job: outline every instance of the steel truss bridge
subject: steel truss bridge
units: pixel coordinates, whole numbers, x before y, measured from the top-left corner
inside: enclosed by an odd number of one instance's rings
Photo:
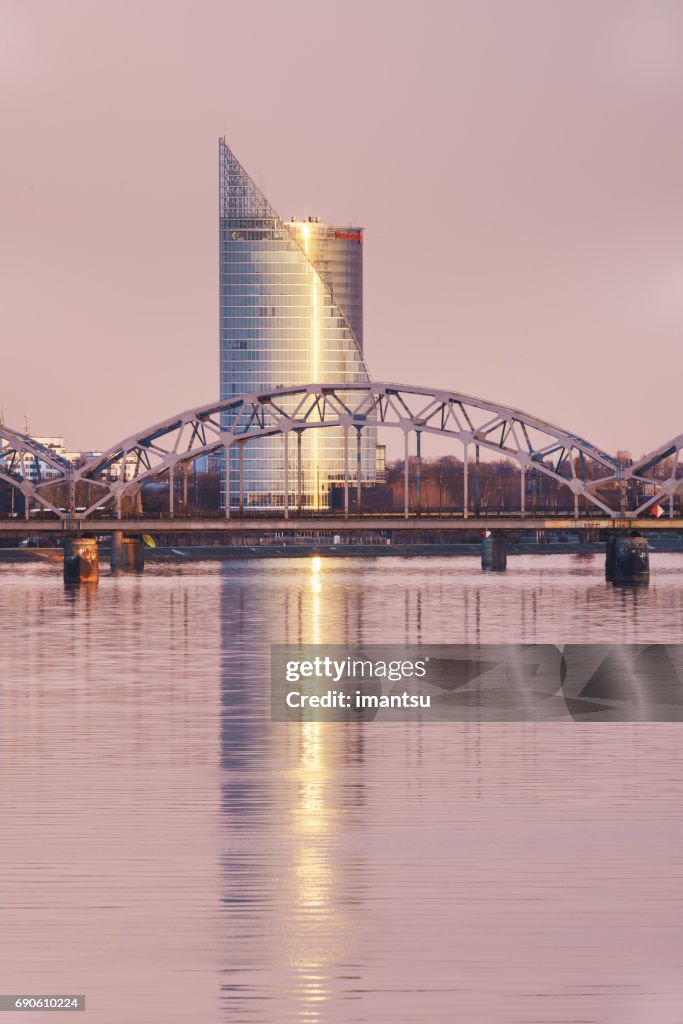
[[[373,529],[413,526],[447,528],[447,516],[420,515],[423,434],[450,438],[463,463],[463,498],[461,511],[449,514],[454,526],[515,529],[544,524],[552,528],[656,525],[652,518],[645,518],[657,504],[668,509],[669,526],[682,524],[674,515],[674,496],[683,492],[683,477],[677,477],[683,433],[629,466],[574,433],[512,408],[451,391],[393,384],[368,382],[349,385],[310,384],[245,394],[188,410],[134,434],[79,467],[71,464],[25,434],[0,426],[0,479],[23,495],[26,521],[41,509],[46,517],[30,526],[41,530],[78,529],[110,530],[123,518],[126,530],[213,529],[281,530],[352,527],[357,518]],[[357,510],[361,508],[360,450],[362,433],[367,427],[396,429],[403,434],[404,458],[403,509],[399,516],[350,513],[350,495],[356,490]],[[224,518],[177,520],[175,504],[176,480],[180,478],[187,493],[187,475],[195,459],[235,448],[239,453],[239,518],[227,507]],[[306,431],[342,428],[344,441],[343,511],[333,516],[306,511],[302,503],[301,438]],[[280,437],[282,443],[284,500],[278,514],[244,519],[243,455],[246,445],[263,437]],[[520,471],[519,510],[514,516],[480,519],[471,507],[471,465],[482,449],[514,462]],[[526,506],[527,473],[536,470],[573,494],[573,516],[551,520],[529,516]],[[143,515],[139,496],[144,483],[154,480],[167,482],[167,516],[152,521]],[[11,518],[0,523],[0,529],[26,530],[26,525]],[[133,512],[122,511],[126,499],[133,499]],[[417,501],[411,509],[411,477]],[[76,506],[76,490],[86,501]]]

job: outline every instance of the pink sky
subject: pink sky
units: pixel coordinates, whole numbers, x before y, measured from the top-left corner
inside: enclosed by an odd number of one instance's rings
[[[366,353],[372,377],[451,388],[516,406],[555,421],[607,448],[641,452],[682,431],[680,345],[683,322],[683,6],[675,0],[514,0],[427,2],[401,10],[394,3],[228,2],[5,0],[0,11],[0,114],[2,121],[0,269],[3,370],[0,400],[7,423],[22,428],[26,412],[33,433],[63,433],[71,447],[98,447],[218,393],[217,262],[217,136],[224,135],[282,216],[313,214],[366,228]]]

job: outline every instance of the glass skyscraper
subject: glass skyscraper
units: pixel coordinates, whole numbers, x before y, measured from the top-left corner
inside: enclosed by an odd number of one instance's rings
[[[363,234],[360,228],[330,226],[315,219],[285,221],[280,218],[231,152],[223,138],[219,142],[220,260],[220,398],[306,383],[343,385],[369,380],[363,357]],[[344,478],[343,432],[341,428],[310,429],[302,434],[302,506],[311,509],[328,507],[330,487]],[[284,458],[281,437],[254,440],[244,445],[242,473],[244,507],[266,509],[284,505]],[[363,482],[374,482],[376,429],[371,423],[361,434],[361,473]],[[229,453],[229,499],[224,471],[222,500],[235,509],[239,502],[238,452],[234,447]]]

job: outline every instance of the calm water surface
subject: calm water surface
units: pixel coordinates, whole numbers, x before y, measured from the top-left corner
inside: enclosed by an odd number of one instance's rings
[[[269,723],[269,642],[680,641],[683,618],[683,556],[652,555],[653,581],[648,590],[616,590],[603,582],[601,557],[514,557],[505,576],[483,575],[474,559],[295,560],[148,566],[143,576],[111,578],[105,570],[98,587],[65,592],[58,567],[0,564],[0,645],[1,992],[86,992],[88,1010],[73,1020],[118,1024],[337,1022],[461,1022],[485,1024],[678,1024],[683,1020],[683,858],[681,726],[675,724]],[[45,1022],[45,1016],[27,1013],[20,1020]]]

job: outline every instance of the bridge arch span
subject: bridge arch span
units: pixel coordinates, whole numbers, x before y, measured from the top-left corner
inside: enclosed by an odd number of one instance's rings
[[[122,499],[139,489],[145,481],[166,474],[171,482],[177,466],[182,468],[199,457],[264,437],[282,436],[285,454],[291,434],[334,427],[344,429],[345,438],[370,426],[394,428],[404,433],[406,453],[411,435],[418,438],[424,433],[451,438],[462,446],[464,465],[476,447],[502,455],[519,465],[523,496],[525,472],[534,468],[573,491],[576,511],[580,495],[603,514],[618,515],[602,492],[622,476],[617,459],[574,433],[513,408],[445,389],[386,383],[365,382],[354,384],[309,384],[250,393],[192,408],[129,436],[75,471],[73,480],[94,486],[96,497],[80,517],[87,518],[97,509],[114,503],[120,516]],[[283,511],[288,514],[293,481],[285,481],[288,498]]]
[[[642,515],[656,505],[668,503],[671,513],[673,509],[673,496],[683,490],[683,478],[679,476],[680,458],[683,447],[683,433],[679,435],[634,462],[625,472],[626,478],[643,484],[645,493],[642,500],[636,502],[633,515]]]
[[[24,516],[29,519],[31,499],[61,517],[62,513],[60,507],[54,503],[50,494],[59,483],[69,485],[72,472],[70,463],[28,435],[0,424],[0,480],[7,484],[24,496]],[[64,501],[68,500],[65,494]]]

